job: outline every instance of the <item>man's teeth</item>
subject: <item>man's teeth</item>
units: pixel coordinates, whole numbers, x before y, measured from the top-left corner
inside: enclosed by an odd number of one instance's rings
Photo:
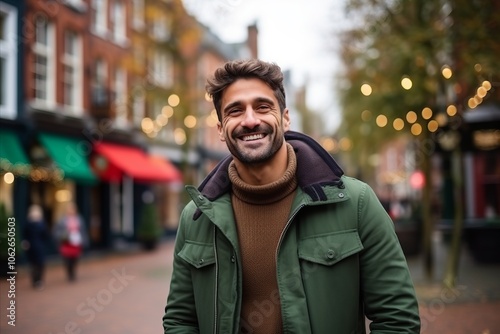
[[[253,134],[255,135],[244,136],[243,139],[244,141],[248,141],[260,139],[264,137],[264,135],[262,134]]]

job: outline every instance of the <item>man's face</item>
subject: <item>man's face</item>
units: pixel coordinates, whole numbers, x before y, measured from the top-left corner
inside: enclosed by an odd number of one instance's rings
[[[258,79],[252,78],[248,79],[239,79],[225,89],[222,96],[221,107],[222,120],[218,125],[219,136],[221,140],[226,142],[227,147],[233,156],[240,161],[248,164],[265,162],[272,158],[284,142],[284,133],[289,130],[289,116],[287,108],[281,115],[278,103],[271,88],[265,83]]]

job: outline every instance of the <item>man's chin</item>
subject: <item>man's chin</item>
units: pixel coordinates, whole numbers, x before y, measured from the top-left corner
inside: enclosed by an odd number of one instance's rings
[[[247,164],[256,165],[264,163],[270,160],[271,155],[267,152],[262,150],[257,151],[255,150],[242,150],[238,151],[238,155],[235,157],[241,162]]]

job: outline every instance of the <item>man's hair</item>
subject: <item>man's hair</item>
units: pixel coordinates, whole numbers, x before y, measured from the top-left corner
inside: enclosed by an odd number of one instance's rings
[[[213,77],[207,80],[206,91],[211,97],[220,122],[222,119],[221,108],[222,98],[222,94],[227,87],[239,79],[244,79],[255,78],[263,81],[272,89],[279,105],[280,111],[283,112],[286,107],[285,94],[283,83],[283,74],[280,67],[274,63],[271,63],[256,59],[249,60],[239,60],[229,61],[215,71]]]

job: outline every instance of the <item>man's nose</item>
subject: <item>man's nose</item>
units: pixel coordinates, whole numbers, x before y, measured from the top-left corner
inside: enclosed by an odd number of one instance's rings
[[[251,106],[248,106],[243,116],[243,121],[242,119],[241,125],[248,128],[253,128],[260,124],[260,120],[257,114]]]

